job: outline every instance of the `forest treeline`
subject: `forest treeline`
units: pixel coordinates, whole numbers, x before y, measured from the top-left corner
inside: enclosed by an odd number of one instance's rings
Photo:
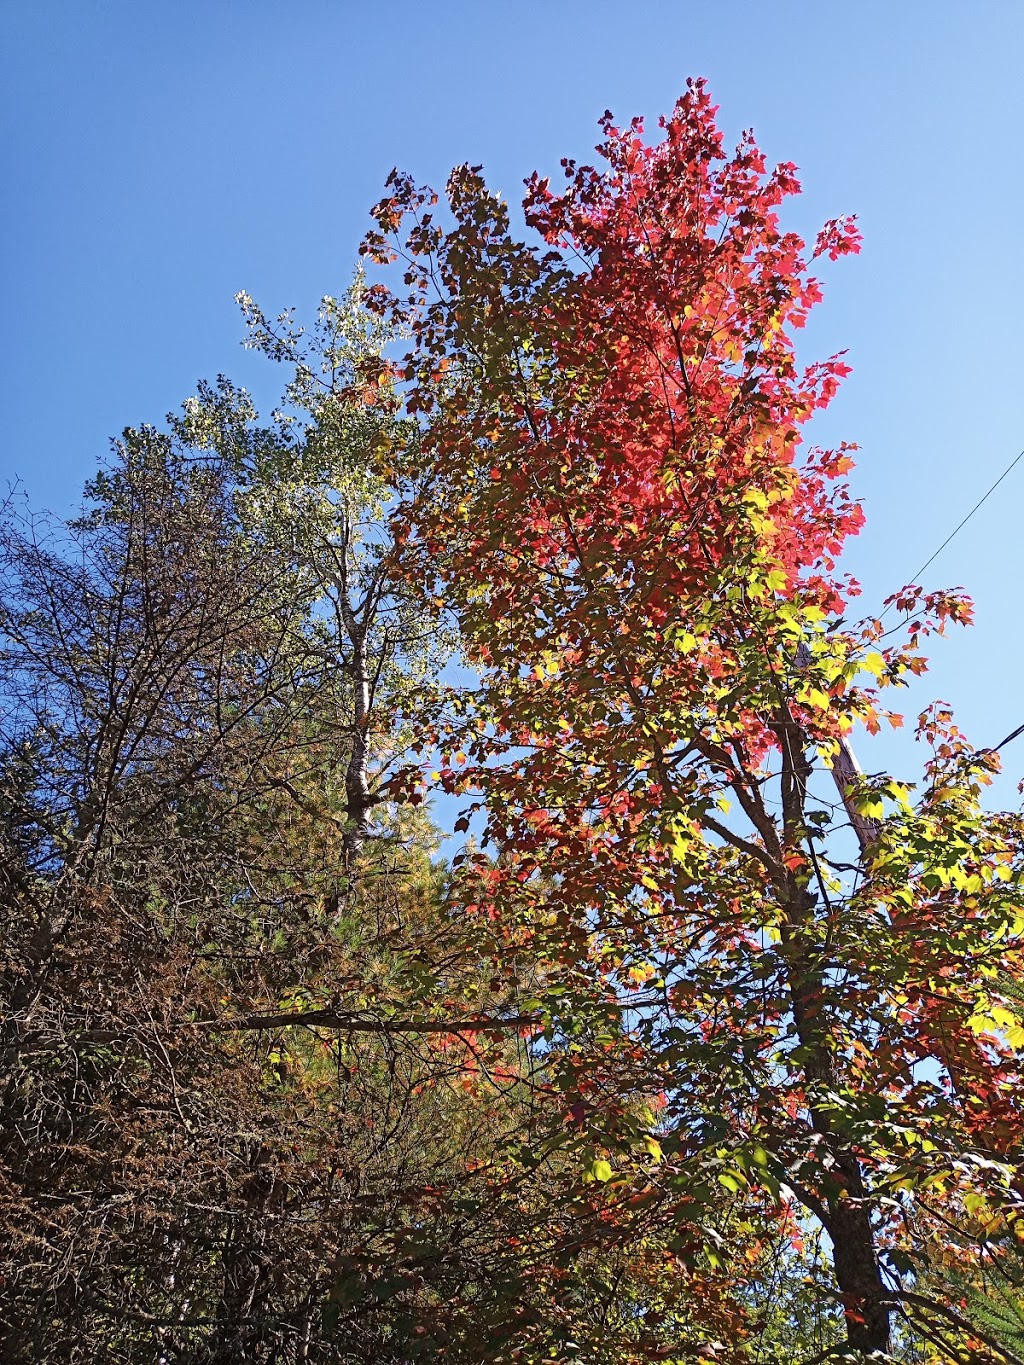
[[[838,566],[863,514],[847,483],[854,446],[817,450],[803,430],[847,373],[842,358],[798,364],[792,335],[821,296],[813,264],[858,250],[853,221],[832,220],[810,247],[779,224],[780,205],[799,189],[792,165],[769,169],[751,137],[727,155],[705,86],[694,82],[653,141],[605,116],[597,167],[565,163],[565,187],[528,181],[522,233],[474,166],[453,172],[445,200],[395,173],[362,248],[367,270],[305,330],[240,295],[249,343],[281,368],[283,397],[269,416],[227,378],[201,386],[164,425],[125,430],[68,522],[37,515],[12,491],[0,527],[0,890],[3,896],[0,1139],[0,1359],[14,1362],[369,1362],[806,1365],[842,1360],[934,1365],[1013,1365],[1024,1360],[1023,986],[1024,820],[982,802],[1000,756],[971,746],[939,703],[917,720],[924,761],[912,777],[858,771],[850,737],[903,721],[888,699],[925,669],[924,637],[971,618],[964,594],[903,587],[881,617],[856,618],[857,586]]]

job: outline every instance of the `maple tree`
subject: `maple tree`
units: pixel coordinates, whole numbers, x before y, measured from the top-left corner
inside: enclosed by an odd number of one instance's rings
[[[409,489],[393,523],[405,572],[451,608],[478,685],[456,694],[432,736],[441,757],[406,779],[476,798],[494,855],[468,850],[452,896],[492,928],[495,962],[532,961],[553,1086],[607,1222],[625,1224],[648,1199],[671,1209],[672,1232],[661,1247],[695,1296],[744,1295],[775,1236],[797,1246],[809,1223],[826,1230],[832,1268],[817,1289],[841,1308],[849,1352],[889,1352],[911,1337],[942,1359],[1015,1358],[971,1313],[955,1277],[987,1243],[1021,1236],[1019,1055],[1024,1035],[1013,990],[1024,930],[1021,816],[986,812],[980,799],[999,758],[970,747],[941,706],[922,715],[917,734],[930,752],[917,784],[856,773],[845,745],[855,725],[899,724],[884,695],[924,670],[921,639],[971,615],[965,596],[906,588],[891,601],[906,621],[895,637],[880,619],[847,620],[857,588],[837,559],[863,517],[845,482],[854,448],[815,449],[802,432],[848,371],[842,356],[800,365],[793,338],[821,294],[810,263],[857,252],[853,221],[829,221],[811,248],[779,225],[779,206],[799,188],[792,164],[769,169],[750,134],[727,156],[706,87],[693,82],[651,144],[639,119],[620,129],[605,115],[599,167],[566,163],[563,190],[534,175],[523,204],[529,241],[514,236],[507,207],[472,166],[452,172],[443,216],[432,192],[395,172],[363,251],[380,265],[402,261],[404,286],[373,285],[373,305],[413,332],[413,349],[397,369],[422,435],[396,462]],[[678,1355],[720,1360],[759,1332],[755,1313],[727,1344],[697,1335]],[[714,1224],[724,1199],[747,1234],[729,1247]]]

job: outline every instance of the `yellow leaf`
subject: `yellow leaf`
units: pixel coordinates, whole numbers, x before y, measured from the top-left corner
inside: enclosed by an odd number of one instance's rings
[[[648,1153],[651,1155],[655,1162],[661,1162],[663,1154],[660,1144],[653,1136],[647,1135],[644,1138],[644,1144]]]

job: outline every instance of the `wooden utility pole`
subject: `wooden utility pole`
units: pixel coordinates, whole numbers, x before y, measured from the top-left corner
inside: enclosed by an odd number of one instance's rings
[[[880,826],[878,821],[859,812],[855,803],[863,774],[852,748],[846,738],[840,737],[839,748],[831,763],[831,772],[838,792],[856,835],[862,853],[878,837]],[[806,668],[811,661],[810,649],[802,642],[797,648],[796,661],[798,668]]]

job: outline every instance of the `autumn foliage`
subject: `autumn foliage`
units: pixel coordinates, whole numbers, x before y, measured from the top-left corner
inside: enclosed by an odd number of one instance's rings
[[[1011,1365],[1024,1359],[1023,818],[982,804],[1000,756],[971,746],[940,703],[917,721],[924,760],[913,779],[857,768],[881,726],[903,724],[888,697],[924,673],[923,641],[972,616],[966,596],[909,585],[862,621],[840,556],[864,517],[847,483],[856,447],[816,448],[812,424],[849,370],[842,355],[808,363],[796,346],[826,269],[860,245],[852,219],[830,220],[810,246],[782,225],[796,167],[770,167],[749,133],[728,153],[705,85],[693,82],[654,138],[605,114],[595,166],[565,162],[561,185],[529,178],[519,227],[476,166],[454,170],[444,199],[395,171],[362,248],[373,278],[324,303],[312,335],[241,296],[251,342],[288,370],[284,405],[267,424],[227,381],[201,388],[167,430],[128,431],[72,527],[48,531],[8,510],[0,545],[4,592],[0,681],[5,1086],[0,1097],[0,1211],[15,1233],[0,1256],[0,1340],[5,1360],[562,1364],[822,1365],[832,1359],[936,1365]],[[426,803],[466,841],[441,856]]]
[[[414,492],[396,519],[407,573],[430,584],[455,613],[480,684],[438,737],[445,759],[435,777],[447,792],[479,793],[497,858],[471,857],[464,880],[467,913],[489,914],[510,950],[543,961],[547,1036],[566,1047],[567,1102],[611,1157],[624,1144],[626,1094],[662,1097],[651,1127],[667,1161],[639,1177],[623,1157],[620,1185],[672,1191],[677,1244],[706,1253],[688,1260],[692,1296],[708,1297],[707,1267],[722,1267],[707,1191],[724,1187],[755,1241],[722,1272],[743,1282],[776,1236],[817,1220],[834,1244],[832,1288],[853,1350],[891,1350],[913,1316],[926,1336],[964,1341],[965,1322],[943,1297],[926,1294],[932,1203],[984,1210],[1003,1230],[1015,1226],[1020,1118],[1014,1045],[1022,1036],[1004,987],[1018,968],[1021,930],[1019,817],[984,815],[977,801],[996,760],[970,749],[940,712],[921,720],[933,752],[918,790],[886,778],[842,778],[852,727],[902,719],[882,709],[880,692],[923,670],[919,638],[971,613],[963,596],[905,590],[896,603],[911,620],[896,644],[878,620],[845,621],[857,585],[839,574],[836,558],[863,518],[845,483],[853,447],[808,448],[802,430],[848,371],[842,358],[799,364],[793,336],[821,295],[811,265],[858,250],[852,221],[828,222],[811,249],[779,225],[779,206],[799,188],[791,164],[770,171],[750,135],[727,157],[706,88],[695,83],[650,145],[638,120],[621,130],[605,115],[598,168],[566,163],[563,190],[533,176],[522,206],[532,245],[512,236],[508,211],[473,167],[453,173],[443,222],[434,195],[395,175],[364,250],[382,264],[402,258],[406,291],[376,297],[416,338],[404,370],[408,409],[423,418]],[[580,1044],[581,1021],[603,1009],[618,1025]]]

